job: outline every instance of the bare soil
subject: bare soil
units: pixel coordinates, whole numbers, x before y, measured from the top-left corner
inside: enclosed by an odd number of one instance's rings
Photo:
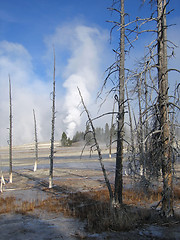
[[[89,150],[84,151],[84,157],[80,159],[82,147],[77,145],[69,148],[63,148],[56,144],[54,164],[54,187],[50,191],[48,188],[49,164],[49,143],[39,144],[39,155],[38,170],[34,173],[33,168],[35,156],[33,145],[27,145],[14,147],[13,152],[13,183],[8,183],[8,148],[0,148],[1,170],[6,183],[3,187],[3,192],[0,193],[1,204],[0,209],[0,239],[27,239],[48,239],[67,239],[71,240],[76,239],[137,239],[180,239],[180,222],[174,220],[169,224],[145,224],[137,226],[137,228],[129,231],[119,232],[107,231],[100,233],[88,233],[85,228],[87,219],[79,220],[75,217],[69,216],[67,209],[63,210],[61,205],[57,205],[55,210],[50,204],[52,209],[47,209],[43,204],[51,200],[56,199],[60,201],[70,197],[70,195],[79,192],[84,193],[88,193],[92,191],[102,191],[106,188],[98,160],[95,153],[92,154],[92,158],[89,158]],[[104,163],[107,170],[109,179],[113,184],[114,178],[114,174],[115,158],[109,159],[107,154],[107,150],[104,146],[103,150],[104,158]],[[129,188],[132,183],[130,176],[124,176],[124,187]],[[179,215],[180,205],[180,200],[175,199],[175,212]],[[147,203],[142,203],[148,208],[157,202],[152,201]],[[175,182],[176,187],[180,187],[179,175],[177,175]],[[179,174],[178,164],[175,171]]]

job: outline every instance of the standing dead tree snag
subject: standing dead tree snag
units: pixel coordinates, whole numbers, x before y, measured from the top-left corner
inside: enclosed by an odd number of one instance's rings
[[[37,169],[38,157],[38,145],[37,130],[37,126],[36,121],[35,110],[33,109],[34,123],[34,128],[35,140],[34,138],[35,142],[35,156],[34,171],[38,170]]]
[[[5,182],[3,174],[2,165],[2,160],[0,155],[1,165],[1,171],[0,182],[1,180],[0,187],[0,191],[2,194],[3,190],[3,183],[5,186]]]
[[[172,42],[167,40],[167,30],[168,26],[166,20],[167,15],[172,11],[167,12],[166,9],[171,0],[156,0],[155,3],[156,3],[155,10],[149,19],[149,21],[155,20],[156,24],[153,30],[146,30],[150,32],[154,31],[157,33],[157,37],[147,46],[148,50],[148,59],[145,71],[148,72],[151,83],[151,89],[153,89],[153,95],[156,96],[153,104],[150,108],[155,110],[155,112],[152,116],[155,120],[157,126],[155,130],[149,133],[149,136],[152,136],[153,141],[158,148],[159,157],[161,164],[162,175],[163,183],[162,201],[162,206],[161,213],[166,217],[173,216],[173,187],[172,164],[173,155],[172,152],[173,147],[171,142],[172,136],[171,129],[170,116],[171,114],[169,109],[171,104],[169,100],[170,98],[168,93],[169,89],[168,82],[168,73],[171,71],[175,71],[180,72],[176,69],[168,69],[167,59],[171,56],[167,56],[167,47],[171,50],[175,46]],[[153,69],[157,69],[156,75],[153,76]],[[153,17],[155,13],[157,13],[157,17]],[[158,161],[157,156],[155,161]],[[152,140],[151,142],[151,148],[152,146]],[[154,1],[149,1],[152,3]]]
[[[120,24],[121,25],[120,34],[120,51],[119,58],[120,56],[119,63],[119,78],[118,99],[118,114],[117,119],[118,123],[117,132],[117,143],[116,164],[115,185],[115,202],[119,204],[122,204],[122,196],[123,180],[122,176],[123,170],[123,165],[122,167],[123,161],[123,151],[124,131],[124,88],[125,72],[124,68],[125,58],[125,21],[124,0],[121,0]]]
[[[54,140],[55,124],[55,50],[53,51],[54,55],[54,63],[53,80],[53,90],[52,94],[53,96],[52,103],[53,101],[52,110],[52,114],[51,131],[51,138],[50,155],[50,163],[49,180],[49,188],[52,188],[53,186],[53,167],[54,151]]]
[[[137,93],[138,97],[139,113],[139,120],[137,132],[137,136],[138,144],[140,159],[140,164],[142,169],[141,176],[143,176],[143,180],[145,180],[145,160],[144,147],[143,138],[144,140],[143,131],[143,124],[142,107],[142,95],[141,91],[142,81],[142,77],[141,75],[137,77]]]
[[[124,135],[125,135],[124,130],[125,98],[125,85],[124,87],[125,81],[125,37],[127,41],[131,46],[131,42],[128,37],[125,33],[125,29],[128,25],[129,30],[129,22],[126,26],[125,19],[124,0],[120,0],[116,1],[113,1],[112,7],[108,9],[118,14],[118,19],[120,16],[120,22],[114,21],[107,21],[114,24],[111,30],[111,33],[116,26],[118,30],[118,37],[120,41],[118,45],[117,50],[113,50],[116,55],[116,60],[107,70],[107,76],[105,79],[101,92],[106,85],[107,81],[110,79],[112,80],[113,86],[111,90],[107,94],[114,93],[114,97],[116,101],[117,107],[117,130],[116,139],[117,145],[116,150],[116,160],[115,181],[113,201],[115,206],[121,206],[123,203],[122,195],[123,185],[123,167]],[[115,77],[115,81],[111,79],[112,75],[116,76]]]
[[[113,121],[114,123],[114,118],[115,104],[116,103],[114,99],[113,107],[113,111],[111,121],[110,135],[109,140],[109,158],[111,158],[112,150],[112,145],[114,130],[113,132],[114,127],[113,129],[114,124]]]
[[[173,202],[172,179],[172,159],[171,155],[170,136],[169,110],[168,105],[168,84],[167,61],[167,35],[166,12],[166,0],[157,0],[158,24],[158,79],[159,95],[158,99],[159,101],[160,123],[161,134],[162,162],[163,189],[162,210],[163,215],[168,216],[173,216]]]
[[[9,182],[12,183],[12,101],[11,86],[11,80],[9,75]]]
[[[114,98],[116,99],[117,107],[117,145],[116,160],[115,183],[115,188],[114,197],[115,205],[122,205],[123,203],[122,195],[123,187],[123,169],[124,147],[124,136],[125,134],[124,129],[125,119],[124,121],[125,111],[125,56],[125,52],[127,52],[125,49],[125,43],[129,47],[128,51],[132,46],[132,44],[136,39],[136,20],[131,22],[125,23],[125,16],[126,16],[124,4],[124,0],[120,0],[116,1],[113,1],[112,7],[108,9],[118,14],[118,17],[120,17],[120,21],[107,21],[113,24],[112,31],[115,27],[119,30],[118,37],[120,39],[118,48],[114,51],[116,55],[117,59],[107,70],[108,73],[103,85],[104,88],[109,78],[110,80],[113,74],[116,82],[113,81],[113,87],[110,92],[114,92],[115,94]],[[130,37],[135,32],[135,36],[133,36],[131,40]]]
[[[137,170],[135,158],[136,154],[135,149],[135,140],[133,128],[133,124],[131,110],[129,95],[127,85],[127,81],[125,84],[125,87],[127,99],[128,112],[129,118],[130,134],[130,139],[131,143],[130,144],[130,148],[131,154],[129,158],[130,162],[129,160],[130,165],[129,163],[130,168],[129,170],[134,173],[133,174],[134,176],[134,174]]]
[[[97,141],[95,130],[92,120],[88,111],[85,104],[81,93],[78,87],[78,90],[81,100],[83,106],[88,118],[88,123],[90,127],[89,132],[93,133],[92,134],[92,139],[94,143],[91,147],[91,148],[96,147],[97,152],[98,154],[99,160],[104,177],[106,185],[108,189],[110,198],[110,201],[112,204],[113,200],[113,192],[108,178],[107,175],[104,165],[102,161],[102,157],[101,150]]]

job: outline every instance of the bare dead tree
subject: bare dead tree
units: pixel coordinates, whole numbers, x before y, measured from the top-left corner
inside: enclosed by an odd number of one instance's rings
[[[157,34],[157,39],[155,39],[147,46],[149,53],[149,57],[147,61],[146,71],[148,71],[150,80],[151,80],[152,84],[151,88],[156,92],[158,98],[155,98],[154,105],[151,109],[156,109],[156,116],[158,124],[159,129],[154,130],[160,132],[157,134],[150,133],[151,136],[157,136],[156,143],[158,141],[160,156],[161,154],[161,163],[163,183],[162,201],[162,207],[161,211],[164,216],[168,217],[174,215],[173,206],[173,187],[172,164],[172,148],[170,126],[170,122],[169,113],[170,115],[169,106],[170,106],[168,90],[169,90],[168,81],[168,73],[171,71],[175,71],[180,72],[176,69],[168,69],[167,62],[168,57],[167,54],[167,48],[168,44],[171,44],[174,50],[174,44],[170,41],[167,40],[167,30],[168,26],[166,20],[166,16],[172,11],[166,12],[167,6],[170,2],[170,0],[156,0],[156,9],[151,16],[157,12],[157,16],[155,18],[153,17],[156,22],[157,26],[154,30]],[[157,71],[157,78],[153,77],[152,72],[156,67]],[[157,79],[157,87],[156,84],[156,80]],[[155,60],[158,59],[158,61]]]
[[[109,148],[109,158],[111,158],[112,150],[112,146],[113,132],[114,120],[114,116],[115,106],[116,100],[114,100],[113,107],[113,111],[111,121],[110,135],[109,140],[110,141]]]
[[[9,182],[12,183],[12,100],[11,87],[11,83],[10,74],[9,77]]]
[[[117,50],[112,50],[115,52],[117,59],[107,70],[107,76],[102,87],[101,93],[106,84],[109,79],[113,84],[112,88],[108,94],[114,92],[116,100],[118,106],[117,107],[117,140],[116,138],[117,143],[116,162],[115,181],[115,185],[114,200],[116,205],[122,206],[123,202],[122,196],[123,184],[123,169],[124,147],[124,127],[125,121],[124,123],[125,107],[125,89],[124,85],[125,79],[125,42],[126,40],[128,50],[133,46],[133,42],[137,39],[137,28],[136,24],[137,20],[125,23],[125,15],[126,15],[124,7],[124,0],[120,0],[116,1],[113,1],[112,7],[108,9],[115,12],[116,12],[120,18],[120,21],[107,21],[114,24],[111,30],[111,35],[114,28],[117,28],[119,32],[119,37],[120,41]],[[134,32],[136,37],[129,38]],[[115,76],[113,81],[112,76]],[[132,30],[130,26],[132,23]],[[119,76],[116,78],[117,74]]]
[[[35,156],[34,171],[38,170],[37,169],[38,159],[38,145],[37,130],[37,126],[36,121],[35,110],[33,109],[34,123],[34,129],[35,139],[34,137],[35,143]]]
[[[52,96],[53,94],[52,105],[53,103],[52,108],[52,113],[51,130],[51,139],[50,156],[50,163],[49,180],[49,188],[52,188],[53,186],[53,167],[54,151],[54,140],[55,124],[55,51],[53,48],[54,58],[54,63],[53,80],[53,89]]]
[[[121,0],[120,3],[121,4],[120,9],[120,23],[121,27],[120,32],[120,53],[119,58],[120,56],[119,65],[119,78],[118,99],[118,114],[117,119],[118,117],[117,138],[117,144],[116,163],[115,184],[115,202],[121,205],[122,205],[123,201],[122,197],[123,181],[123,152],[124,131],[124,99],[125,99],[124,95],[124,91],[125,71],[124,67],[125,59],[125,15],[124,4],[124,0]]]
[[[175,69],[167,69],[167,43],[172,44],[171,42],[167,40],[167,30],[166,15],[172,11],[166,12],[166,8],[170,1],[162,0],[156,0],[157,5],[155,11],[152,12],[150,17],[142,19],[138,17],[133,21],[127,23],[123,22],[124,6],[124,1],[113,1],[114,4],[120,3],[122,5],[119,9],[112,7],[111,10],[121,15],[120,16],[120,22],[115,21],[111,21],[114,25],[112,31],[116,26],[120,32],[120,47],[115,52],[118,60],[107,69],[107,76],[102,87],[101,92],[109,78],[114,85],[109,93],[115,92],[118,102],[118,112],[117,117],[118,129],[116,162],[115,191],[115,201],[121,205],[122,201],[122,161],[123,157],[124,119],[124,84],[121,80],[125,78],[124,73],[124,52],[125,48],[123,48],[124,41],[126,40],[130,49],[133,43],[141,33],[157,33],[157,38],[151,41],[149,45],[145,46],[148,52],[145,56],[145,65],[143,62],[143,70],[133,75],[132,80],[135,76],[144,76],[145,95],[144,100],[144,105],[145,111],[140,113],[141,117],[140,123],[141,141],[141,147],[140,151],[143,164],[145,159],[145,154],[143,157],[143,151],[148,149],[147,146],[147,142],[150,137],[153,137],[151,143],[155,144],[155,146],[159,146],[159,151],[161,154],[161,160],[164,190],[163,189],[162,210],[163,215],[168,216],[173,215],[173,208],[172,173],[171,168],[172,170],[172,153],[169,114],[169,104],[174,104],[169,102],[168,91],[168,75],[169,71],[179,71]],[[152,130],[148,128],[150,121],[155,121],[154,127],[157,127]],[[117,74],[118,71],[118,81],[112,79],[112,75]],[[131,33],[135,33],[135,38],[131,41],[129,37]],[[157,28],[152,27],[151,23],[155,20]],[[141,104],[142,98],[139,90],[139,104]],[[129,27],[132,22],[136,26],[132,29]],[[148,95],[151,106],[147,100]],[[143,170],[145,173],[145,163],[144,165]],[[145,24],[147,24],[147,29],[145,28]],[[145,143],[146,148],[143,147]],[[158,13],[157,16],[154,14]]]
[[[147,75],[146,64],[145,66],[146,62],[146,58],[145,57],[144,70],[145,68],[144,75],[144,88],[145,94],[144,92],[145,98],[145,109],[148,109],[148,90],[147,79]],[[145,114],[145,126],[144,135],[147,136],[148,134],[148,115],[146,111]],[[146,141],[145,144],[145,151],[147,154],[148,148],[148,141]]]
[[[3,183],[5,186],[5,182],[2,169],[2,160],[0,155],[1,165],[1,177],[0,190],[1,194],[3,191]]]
[[[127,85],[127,81],[125,84],[126,95],[127,97],[127,104],[128,108],[129,120],[130,132],[131,138],[130,136],[131,141],[130,145],[131,149],[130,164],[130,169],[133,173],[134,174],[137,170],[136,162],[135,158],[136,160],[135,144],[135,139],[133,127],[133,122],[132,120],[131,109],[129,95]]]
[[[176,82],[174,93],[174,99],[173,104],[170,111],[171,113],[170,117],[171,117],[170,121],[171,125],[170,127],[171,131],[171,145],[173,149],[172,153],[173,155],[172,159],[173,169],[173,175],[176,172],[174,168],[176,160],[178,157],[179,152],[180,154],[179,138],[178,133],[178,129],[180,126],[178,122],[178,113],[176,117],[176,106],[180,105],[180,99],[179,92],[180,94],[179,88],[180,84],[176,84],[178,83]]]
[[[80,89],[78,87],[78,90],[81,100],[83,107],[87,115],[88,119],[88,124],[91,129],[92,130],[88,129],[90,130],[86,133],[91,133],[92,135],[91,142],[93,139],[94,144],[91,146],[91,150],[94,146],[96,149],[98,154],[99,160],[104,177],[106,185],[108,189],[110,198],[110,203],[112,204],[114,201],[113,191],[112,190],[111,185],[108,178],[106,170],[103,163],[102,158],[101,150],[98,143],[96,136],[96,134],[92,119],[91,118],[88,110],[87,109],[82,96]]]
[[[155,19],[157,23],[157,27],[154,32],[157,32],[157,38],[148,45],[149,52],[148,68],[149,76],[153,84],[153,89],[156,90],[157,96],[157,100],[154,106],[158,106],[157,112],[156,116],[159,124],[160,136],[156,135],[156,144],[158,140],[159,149],[161,156],[162,176],[163,178],[162,207],[161,211],[164,216],[168,217],[173,215],[173,189],[172,166],[172,154],[170,126],[169,112],[168,79],[168,72],[170,71],[167,66],[167,30],[166,15],[169,13],[166,13],[166,8],[170,1],[162,0],[156,0],[157,6],[157,16]],[[157,68],[157,88],[155,82],[153,79],[151,72],[153,68]],[[155,60],[158,59],[158,62]],[[151,136],[155,136],[154,134]]]
[[[160,125],[162,133],[161,137],[162,149],[162,164],[163,186],[162,212],[166,217],[172,216],[174,214],[173,207],[173,192],[172,185],[173,187],[172,169],[170,138],[169,112],[168,107],[168,85],[167,62],[167,35],[166,12],[166,0],[157,0],[158,22],[158,77],[159,97],[158,102],[159,100],[160,121]]]
[[[142,174],[144,178],[145,176],[145,158],[144,151],[143,130],[143,123],[142,108],[141,101],[142,103],[142,98],[141,94],[142,95],[141,91],[142,81],[142,76],[140,75],[137,79],[137,86],[138,98],[139,112],[139,116],[138,133],[138,144],[140,155],[140,163],[142,167],[143,165],[143,170]]]
[[[3,176],[1,172],[1,178],[0,191],[2,194],[3,190],[3,180],[2,182]]]

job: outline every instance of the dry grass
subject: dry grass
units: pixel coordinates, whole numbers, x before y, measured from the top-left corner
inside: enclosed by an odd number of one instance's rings
[[[148,204],[151,204],[156,201],[160,201],[162,197],[161,192],[161,190],[155,191],[150,191],[146,194],[142,191],[136,191],[132,189],[128,189],[123,192],[123,194],[124,202],[129,205],[140,205],[144,206]]]
[[[15,202],[16,201],[15,197],[7,197],[5,198],[1,197],[0,200],[0,214],[11,212],[13,211],[13,208],[14,210],[16,205]]]
[[[109,204],[109,196],[108,191],[104,189],[104,190],[70,193],[59,198],[54,196],[50,197],[45,200],[38,199],[40,200],[30,202],[26,201],[18,203],[14,197],[0,198],[0,214],[4,213],[13,212],[18,213],[25,214],[36,209],[43,211],[52,212],[56,213],[63,212],[64,215],[68,216],[72,216],[78,218],[82,220],[86,220],[87,224],[87,230],[93,232],[100,232],[110,230],[117,231],[124,230],[128,230],[133,228],[141,224],[153,222],[157,222],[157,216],[159,219],[157,212],[146,208],[138,207],[140,202],[146,204],[152,203],[161,199],[161,189],[159,189],[155,192],[149,192],[148,195],[141,192],[136,192],[132,189],[124,190],[123,197],[125,205],[121,208],[112,209]],[[180,190],[175,188],[175,199],[180,199]]]
[[[33,210],[37,207],[36,206],[35,202],[31,202],[25,201],[18,203],[15,197],[7,197],[5,198],[1,197],[0,200],[0,214],[8,213],[13,212],[18,213],[25,214],[30,211],[35,211]]]

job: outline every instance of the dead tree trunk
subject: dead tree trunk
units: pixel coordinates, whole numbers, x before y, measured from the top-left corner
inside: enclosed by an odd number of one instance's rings
[[[11,86],[11,80],[9,75],[9,113],[10,111],[9,120],[9,182],[12,183],[12,101]]]
[[[144,81],[145,97],[145,108],[147,111],[148,107],[148,93],[147,78],[146,67],[143,68],[145,68],[144,73]],[[147,112],[146,110],[145,117],[145,128],[144,135],[147,136],[148,134],[148,117]],[[148,143],[146,140],[145,147],[145,151],[147,155],[148,147]]]
[[[115,104],[116,100],[114,100],[113,106],[113,110],[111,122],[110,137],[109,152],[109,158],[111,158],[112,152],[112,146],[113,132],[113,128],[114,116]]]
[[[115,203],[122,205],[123,201],[122,197],[123,183],[123,150],[124,130],[124,84],[125,72],[124,68],[125,56],[125,17],[124,4],[124,0],[121,0],[120,24],[121,27],[120,32],[120,51],[119,74],[119,86],[118,93],[119,97],[118,102],[118,117],[117,115],[118,120],[117,139],[117,146],[116,163],[115,184],[115,193],[114,200],[115,198]]]
[[[37,130],[37,126],[36,121],[35,110],[33,109],[34,123],[34,127],[35,141],[35,156],[34,171],[38,170],[37,169],[38,157],[38,145]]]
[[[169,110],[168,107],[168,86],[167,63],[167,40],[166,9],[166,0],[157,0],[158,20],[158,76],[159,98],[159,105],[160,119],[161,137],[162,165],[163,187],[162,212],[164,216],[168,217],[173,215],[173,205],[172,174],[172,161],[171,157],[170,138]]]
[[[139,80],[139,77],[137,77],[137,85],[138,97],[139,113],[139,119],[138,132],[137,136],[138,134],[138,143],[140,158],[140,165],[142,166],[142,170],[141,174],[143,177],[144,179],[145,175],[145,161],[144,152],[143,135],[143,127],[142,110],[141,102],[142,98],[141,93],[141,88],[142,80],[141,75]]]
[[[133,125],[131,111],[129,96],[128,90],[127,88],[127,84],[126,82],[125,87],[127,99],[128,110],[129,118],[130,131],[131,135],[131,150],[132,154],[130,162],[131,169],[129,170],[133,171],[133,173],[134,175],[137,170],[136,161],[135,157],[136,159],[135,146],[135,141],[134,143],[135,139],[134,136]],[[134,166],[132,167],[132,162]],[[133,168],[134,167],[134,170]]]
[[[89,132],[91,132],[93,136],[94,144],[92,147],[95,146],[98,154],[99,160],[103,174],[107,188],[108,188],[110,199],[110,203],[111,205],[114,200],[113,197],[113,193],[110,182],[109,181],[106,170],[103,163],[102,158],[101,150],[97,141],[95,130],[92,120],[88,111],[85,104],[81,93],[79,89],[78,87],[78,90],[81,100],[83,106],[88,118],[89,124],[91,128],[92,131],[89,130]]]
[[[1,164],[1,177],[0,190],[1,194],[3,191],[3,184],[5,184],[5,181],[3,176],[2,165],[2,161],[0,156]]]
[[[52,119],[51,128],[52,126],[51,133],[51,139],[50,156],[50,164],[49,181],[49,188],[52,188],[53,186],[53,167],[54,151],[54,139],[55,123],[55,50],[54,53],[54,63],[53,80],[53,96],[52,103],[53,101],[52,111]]]

